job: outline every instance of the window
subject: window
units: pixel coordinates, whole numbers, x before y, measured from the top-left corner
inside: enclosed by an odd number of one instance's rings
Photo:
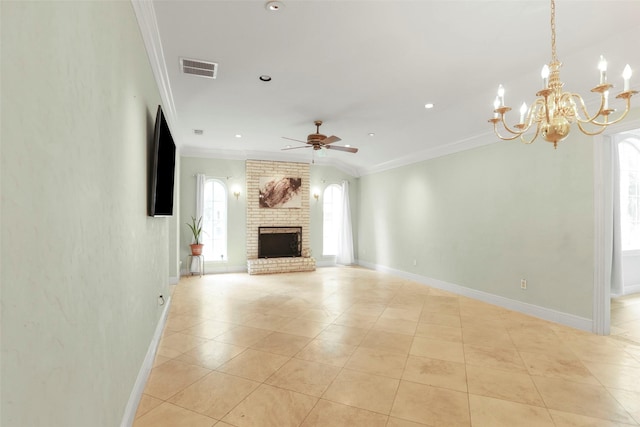
[[[204,194],[203,233],[203,254],[206,260],[215,261],[222,261],[227,260],[227,190],[225,186],[221,181],[214,179],[207,179],[205,183]]]
[[[619,143],[620,175],[620,204],[621,242],[622,250],[640,250],[640,139],[633,138],[629,138]]]
[[[340,222],[342,199],[342,188],[336,184],[332,184],[325,189],[323,195],[323,255],[337,255],[338,238],[340,227]]]

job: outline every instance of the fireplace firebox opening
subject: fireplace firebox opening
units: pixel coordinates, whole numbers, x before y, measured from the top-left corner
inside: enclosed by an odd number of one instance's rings
[[[261,258],[300,257],[302,250],[302,227],[259,227],[258,242],[258,257]]]

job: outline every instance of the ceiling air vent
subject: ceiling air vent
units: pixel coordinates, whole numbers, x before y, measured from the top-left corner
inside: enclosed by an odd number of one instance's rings
[[[218,67],[217,63],[203,61],[190,59],[180,58],[181,68],[183,73],[195,75],[207,78],[215,79],[217,74]]]

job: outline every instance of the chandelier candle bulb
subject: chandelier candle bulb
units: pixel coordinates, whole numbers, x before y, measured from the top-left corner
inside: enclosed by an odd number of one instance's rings
[[[630,89],[630,78],[632,75],[632,71],[629,65],[630,64],[627,64],[624,69],[622,74],[624,81],[624,85],[623,92],[628,92]]]
[[[503,86],[500,83],[498,90],[498,96],[500,103],[500,107],[502,107],[505,105],[504,102],[504,95],[505,91]]]
[[[600,60],[598,64],[598,68],[600,71],[600,84],[602,84],[606,83],[606,79],[607,63],[606,59],[601,54],[600,59]]]
[[[524,122],[525,114],[527,110],[527,106],[525,102],[522,103],[520,110],[520,124],[524,124]]]
[[[494,118],[498,118],[499,117],[499,113],[496,111],[500,106],[500,100],[498,96],[496,96],[496,97],[493,104],[494,108]]]
[[[550,72],[549,68],[547,64],[546,63],[543,67],[541,72],[541,76],[543,80],[543,89],[547,89],[548,88],[549,80],[549,76]]]

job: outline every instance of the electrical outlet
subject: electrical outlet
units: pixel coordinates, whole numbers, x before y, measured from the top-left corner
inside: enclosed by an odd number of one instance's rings
[[[527,289],[527,280],[525,279],[521,279],[521,289]]]
[[[417,260],[415,259],[413,259],[413,266],[416,266],[417,264]]]

